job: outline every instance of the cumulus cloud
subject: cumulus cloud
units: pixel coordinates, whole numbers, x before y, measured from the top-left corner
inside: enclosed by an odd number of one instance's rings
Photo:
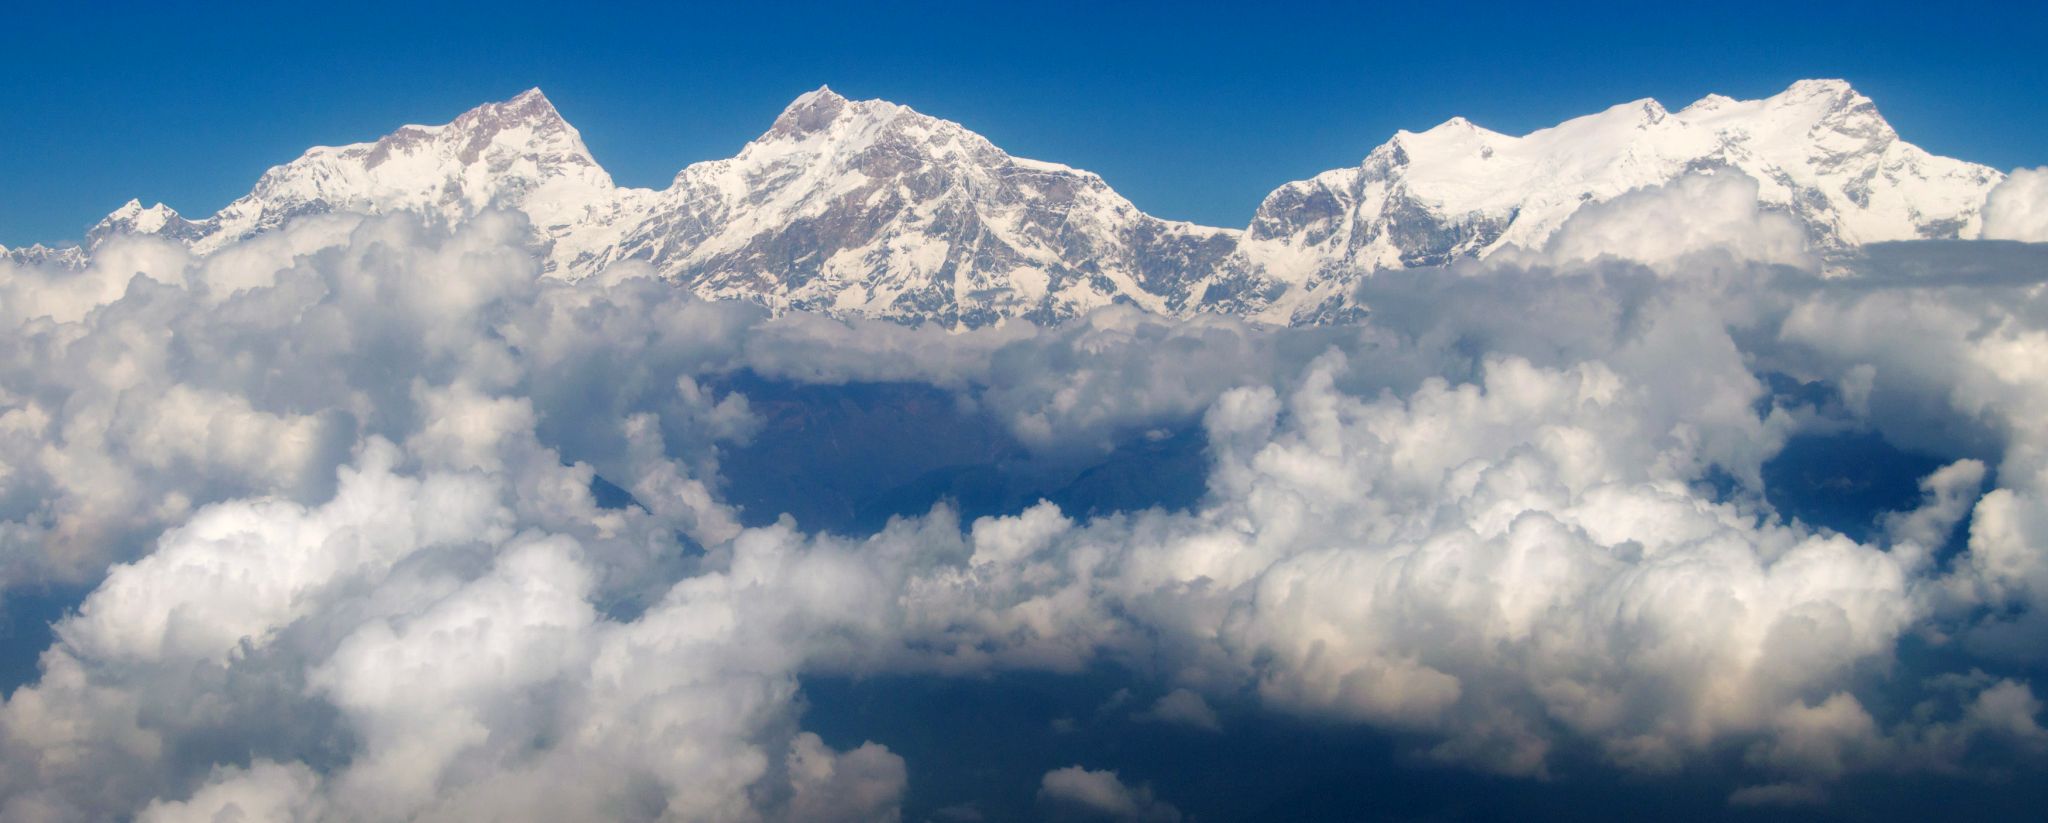
[[[151,237],[121,237],[97,249],[91,266],[76,272],[61,268],[47,269],[0,259],[0,313],[0,318],[13,326],[40,320],[56,323],[77,323],[93,310],[121,299],[138,278],[146,283],[177,286],[185,283],[186,253],[178,244]]]
[[[334,500],[311,511],[286,502],[215,504],[166,537],[155,553],[116,572],[59,631],[60,642],[45,655],[43,681],[14,693],[0,717],[9,817],[100,817],[141,801],[165,820],[229,808],[308,809],[339,819],[555,819],[597,816],[694,819],[763,815],[794,820],[888,818],[905,784],[903,761],[878,744],[836,753],[810,735],[793,734],[795,678],[813,621],[854,622],[853,611],[871,606],[855,592],[832,608],[822,595],[859,578],[850,559],[770,531],[738,542],[731,571],[688,577],[634,620],[607,619],[592,605],[598,582],[578,536],[514,529],[517,492],[470,472],[394,475],[395,447],[376,442],[347,470]],[[244,771],[226,763],[189,794],[174,790],[191,768],[173,753],[196,739],[223,739],[271,758]],[[327,751],[320,739],[338,733],[351,740],[342,765],[305,777]],[[306,726],[304,739],[279,739],[281,721]],[[69,751],[55,772],[87,783],[51,779],[50,752]],[[277,706],[272,716],[246,717],[251,707]]]
[[[148,823],[254,823],[258,821],[274,821],[295,823],[321,820],[327,814],[314,793],[319,781],[318,775],[301,764],[283,765],[266,761],[258,761],[247,768],[229,767],[219,769],[203,788],[185,801],[152,801],[137,818]]]
[[[1222,732],[1222,724],[1215,711],[1200,694],[1181,687],[1163,695],[1146,710],[1135,716],[1141,720],[1189,727],[1212,732]]]
[[[2039,659],[2048,576],[2048,304],[2025,272],[1938,281],[1906,275],[1823,277],[1787,222],[1755,208],[1753,182],[1714,174],[1582,210],[1547,249],[1438,271],[1376,274],[1355,295],[1372,314],[1359,326],[1275,331],[1216,316],[1176,322],[1113,306],[1055,330],[1019,324],[957,335],[700,302],[628,265],[577,284],[540,277],[512,219],[494,213],[454,228],[330,214],[198,258],[139,240],[74,273],[0,265],[0,581],[74,580],[94,589],[57,627],[36,679],[0,706],[0,816],[9,819],[894,819],[918,764],[873,741],[838,751],[804,728],[801,678],[815,674],[979,675],[1124,664],[1160,699],[1135,716],[1229,734],[1204,694],[1233,706],[1400,732],[1424,759],[1515,775],[1550,775],[1561,750],[1589,751],[1615,770],[1665,774],[1733,754],[1744,772],[1731,804],[1823,801],[1832,782],[1865,771],[1948,770],[2048,756],[2027,662]],[[791,520],[746,529],[720,479],[732,445],[768,435],[747,397],[717,388],[739,370],[786,382],[927,382],[1041,451],[1096,450],[1155,426],[1196,426],[1206,440],[1207,494],[1191,508],[1088,515],[1048,503],[967,521],[944,503],[865,535],[805,533]],[[1766,496],[1762,468],[1791,436],[1862,429],[1945,459],[1908,510],[1881,514],[1867,543],[1783,517]],[[1179,820],[1177,808],[1107,772],[1073,766],[1042,775],[1046,811],[1122,819]],[[1905,637],[1955,648],[1963,670],[1889,672]],[[1832,401],[1786,396],[1766,376],[1822,386]],[[631,494],[627,505],[600,506],[591,489],[599,477]]]
[[[1146,821],[1150,823],[1176,823],[1183,818],[1178,809],[1154,796],[1149,786],[1130,787],[1123,782],[1115,771],[1086,769],[1078,764],[1048,772],[1042,777],[1037,799],[1053,819],[1080,820]]]
[[[1888,520],[1897,532],[1927,542],[1963,508],[1969,512],[1967,549],[1939,581],[1945,607],[1952,615],[1992,609],[1991,617],[1961,626],[1965,641],[1983,652],[2039,661],[2043,597],[2048,588],[2048,437],[2038,423],[2048,406],[2048,310],[2039,269],[1965,288],[1939,282],[1938,274],[1906,280],[1895,288],[1872,289],[1846,284],[1807,296],[1789,310],[1776,334],[1787,345],[1778,352],[1788,368],[1823,379],[1851,376],[1866,389],[1867,421],[1898,442],[1927,450],[1975,452],[1989,457],[1999,486],[1975,496],[1980,470],[1965,463],[1927,480],[1928,502],[1921,517]]]
[[[1984,239],[2048,242],[2048,168],[2021,169],[2015,170],[1988,194],[1983,211],[1984,217],[1982,235]]]
[[[1702,268],[1716,261],[1701,258],[1711,254],[1732,262],[1812,266],[1803,229],[1788,215],[1763,212],[1757,197],[1758,182],[1742,173],[1687,174],[1666,185],[1637,190],[1612,199],[1583,206],[1546,241],[1539,259],[1558,265],[1587,262],[1605,256],[1652,264],[1667,272]]]
[[[1177,632],[1217,638],[1209,676],[1246,685],[1275,707],[1445,735],[1437,755],[1512,772],[1542,772],[1553,724],[1605,742],[1617,765],[1666,770],[1721,736],[1762,727],[1773,708],[1886,649],[1919,612],[1896,558],[1842,539],[1760,524],[1737,506],[1702,500],[1688,486],[1700,464],[1687,452],[1703,439],[1685,424],[1657,427],[1653,399],[1602,366],[1552,372],[1515,359],[1492,362],[1479,385],[1426,384],[1406,401],[1352,399],[1333,389],[1342,358],[1319,359],[1285,400],[1259,389],[1224,401],[1210,424],[1218,453],[1215,506],[1184,521],[1116,538],[1137,543],[1113,585]],[[1200,607],[1204,591],[1242,593],[1215,608]],[[1540,720],[1508,709],[1526,700],[1544,707]]]
[[[709,391],[691,377],[738,355],[721,330],[759,316],[693,301],[634,278],[570,287],[538,279],[513,226],[490,217],[449,232],[402,220],[312,220],[203,261],[163,254],[142,263],[111,254],[94,265],[146,265],[122,292],[73,289],[70,308],[11,326],[4,466],[5,547],[14,581],[98,577],[97,587],[58,628],[39,681],[15,692],[0,713],[0,815],[10,819],[211,818],[406,819],[749,816],[819,819],[827,808],[886,818],[902,792],[902,761],[878,745],[839,754],[794,731],[795,652],[758,657],[751,647],[799,648],[798,638],[739,637],[775,623],[696,624],[735,596],[696,572],[732,558],[737,521],[716,496],[718,444],[746,440],[755,424],[743,398]],[[644,502],[621,509],[600,508],[589,490],[600,471]],[[648,667],[676,667],[669,679],[643,677]],[[793,574],[777,584],[830,588]],[[68,275],[101,283],[100,270]]]

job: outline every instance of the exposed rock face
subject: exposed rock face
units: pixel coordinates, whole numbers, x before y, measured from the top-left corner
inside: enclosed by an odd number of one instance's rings
[[[960,125],[882,101],[852,101],[824,88],[801,96],[734,158],[690,165],[663,191],[617,187],[539,90],[472,110],[443,126],[407,126],[373,143],[318,148],[265,174],[249,194],[202,221],[131,201],[87,233],[87,249],[118,233],[154,234],[185,243],[201,255],[308,213],[412,211],[455,222],[491,207],[516,209],[531,218],[545,271],[557,277],[585,277],[621,261],[641,261],[704,298],[756,300],[773,308],[881,317],[964,329],[1019,318],[1050,325],[1114,302],[1170,313],[1223,312],[1272,323],[1328,323],[1358,317],[1350,286],[1377,269],[1435,266],[1516,245],[1538,247],[1579,207],[1704,170],[1753,176],[1762,202],[1803,222],[1818,250],[1840,253],[1874,241],[1976,236],[1984,197],[2003,177],[1989,168],[1934,156],[1900,140],[1869,100],[1840,81],[1801,81],[1777,96],[1750,102],[1711,95],[1673,114],[1653,100],[1639,100],[1520,137],[1498,134],[1457,118],[1422,133],[1401,131],[1355,166],[1282,186],[1267,197],[1243,232],[1164,220],[1143,213],[1090,172],[1011,156]],[[16,262],[83,260],[77,250],[7,250]]]

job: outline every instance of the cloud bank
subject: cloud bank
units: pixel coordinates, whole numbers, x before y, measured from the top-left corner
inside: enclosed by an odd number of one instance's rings
[[[968,676],[1113,665],[1155,684],[1150,719],[1228,734],[1212,703],[1391,732],[1425,762],[1541,779],[1576,752],[1617,773],[1668,775],[1731,758],[1742,765],[1731,804],[1820,802],[1845,774],[2038,770],[2048,749],[2033,673],[2048,632],[2048,305],[2037,264],[1991,272],[1974,243],[1940,245],[1918,275],[1882,256],[1825,277],[1788,220],[1756,206],[1753,183],[1726,175],[1689,178],[1581,211],[1547,246],[1441,270],[1380,273],[1359,286],[1369,319],[1354,326],[1279,331],[1212,316],[1176,322],[1113,306],[1053,330],[1021,324],[957,334],[700,302],[628,263],[581,283],[541,278],[515,218],[496,212],[451,228],[398,217],[316,216],[200,260],[153,240],[120,240],[78,273],[0,263],[0,579],[11,589],[58,580],[92,587],[0,713],[0,816],[11,820],[392,819],[863,820],[896,818],[918,767],[876,741],[835,748],[804,727],[802,677],[818,674]],[[944,503],[866,535],[813,532],[791,518],[749,529],[721,491],[730,448],[773,433],[719,377],[744,372],[796,383],[914,382],[937,386],[1044,453],[1096,452],[1158,426],[1200,425],[1212,463],[1197,505],[1087,516],[1048,503],[966,522]],[[1915,508],[1880,514],[1866,543],[1787,517],[1772,506],[1761,469],[1792,437],[1863,430],[1944,459]],[[1074,767],[1031,776],[1047,809],[1128,819],[1178,819],[1181,811],[1105,771]],[[1902,663],[1906,646],[1942,649],[1938,664]],[[601,506],[597,477],[632,499]]]

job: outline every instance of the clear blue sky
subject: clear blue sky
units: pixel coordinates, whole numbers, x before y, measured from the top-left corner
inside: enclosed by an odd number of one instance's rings
[[[825,82],[851,97],[882,97],[964,123],[1014,153],[1094,169],[1147,212],[1237,227],[1276,184],[1354,162],[1397,128],[1424,128],[1458,113],[1497,130],[1517,133],[1645,95],[1677,107],[1710,91],[1745,97],[1769,94],[1800,77],[1843,76],[1873,98],[1906,138],[1936,152],[2005,168],[2048,163],[2048,4],[1763,3],[1581,4],[1558,10],[1534,3],[1297,4],[1280,11],[1247,4],[889,4],[871,8],[765,2],[669,7],[504,3],[422,9],[373,3],[219,6],[161,0],[144,4],[11,3],[0,48],[0,245],[69,240],[131,195],[203,216],[244,192],[263,170],[313,145],[369,140],[407,122],[441,123],[475,104],[542,86],[620,183],[661,187],[686,163],[727,156],[762,130],[789,98]]]

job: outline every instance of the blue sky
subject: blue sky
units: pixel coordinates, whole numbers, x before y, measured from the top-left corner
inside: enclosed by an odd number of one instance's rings
[[[405,122],[442,122],[476,104],[542,86],[622,184],[661,186],[686,163],[727,156],[761,131],[789,98],[825,82],[849,96],[886,98],[964,123],[1014,153],[1093,169],[1150,213],[1237,227],[1276,184],[1354,162],[1396,128],[1423,128],[1456,114],[1501,131],[1521,132],[1644,95],[1678,106],[1709,92],[1759,97],[1802,77],[1843,76],[1873,98],[1906,139],[1938,152],[2003,168],[2048,162],[2048,60],[2038,54],[2048,3],[1949,5],[1933,15],[1910,4],[1580,4],[1564,10],[1526,3],[1292,5],[1282,10],[1215,4],[888,4],[871,8],[784,3],[657,7],[501,3],[421,9],[388,4],[223,6],[165,2],[13,7],[0,49],[0,245],[69,240],[131,195],[200,216],[244,192],[261,172],[312,145],[370,140]]]

